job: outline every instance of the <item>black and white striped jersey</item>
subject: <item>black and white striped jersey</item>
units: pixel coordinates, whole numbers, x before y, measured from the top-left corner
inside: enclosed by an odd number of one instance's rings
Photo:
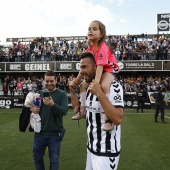
[[[86,108],[87,112],[86,116],[87,132],[88,139],[87,146],[89,150],[93,153],[97,155],[114,157],[115,155],[119,154],[121,146],[120,145],[121,125],[118,126],[114,125],[114,129],[112,131],[108,131],[108,132],[102,130],[103,127],[105,122],[103,119],[103,115],[104,111],[97,97],[88,90],[87,89],[86,100]],[[110,94],[109,99],[113,106],[122,108],[124,107],[123,95],[123,91],[122,87],[118,82],[114,81],[113,81],[110,87]]]

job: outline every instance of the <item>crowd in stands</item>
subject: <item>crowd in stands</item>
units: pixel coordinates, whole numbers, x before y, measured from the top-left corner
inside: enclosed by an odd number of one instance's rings
[[[37,62],[44,61],[79,61],[79,55],[86,50],[88,46],[87,43],[87,39],[74,41],[62,40],[59,41],[56,37],[52,39],[54,40],[50,41],[43,37],[35,37],[33,41],[28,43],[16,42],[13,43],[12,47],[5,51],[0,50],[0,62],[30,62],[39,61]],[[106,41],[108,45],[112,48],[117,60],[165,60],[170,59],[170,38],[169,34],[156,35],[152,37],[148,37],[147,33],[141,35],[140,39],[136,36],[128,34],[126,36],[114,35],[108,35]]]
[[[150,76],[146,77],[142,76],[136,77],[134,76],[120,77],[119,80],[123,87],[125,93],[126,92],[137,92],[138,88],[142,88],[140,89],[147,88],[145,89],[149,92],[153,92],[156,91],[157,87],[161,87],[165,91],[167,92],[168,90],[170,93],[170,76],[168,75],[164,76],[154,76],[156,77]]]
[[[15,77],[7,75],[4,79],[5,80],[1,80],[0,87],[0,92],[1,90],[4,97],[9,97],[14,98],[12,97],[16,96],[17,93],[17,97],[23,97],[25,98],[28,92],[37,92],[45,88],[44,81],[43,77],[38,77],[34,76],[31,78],[32,77],[27,77],[27,78],[23,76],[24,77]],[[69,81],[73,80],[75,78],[73,74],[72,73],[69,77],[65,77],[65,76],[58,75],[57,80],[57,82],[56,87],[69,93],[69,89],[68,85]]]
[[[28,92],[36,92],[44,88],[45,88],[44,83],[43,77],[35,77],[37,76],[29,77],[15,77],[9,76],[7,75],[1,82],[0,87],[0,91],[4,92],[2,93],[4,97],[14,97],[14,95],[20,97],[25,97]],[[128,92],[137,92],[138,88],[145,88],[149,92],[154,92],[158,86],[163,88],[165,92],[170,92],[170,76],[166,75],[164,76],[154,76],[156,77],[150,76],[146,77],[140,76],[137,77],[133,76],[119,76],[119,80],[123,87],[125,93]],[[57,82],[56,87],[60,89],[65,90],[69,95],[69,88],[68,86],[70,81],[72,81],[75,77],[74,73],[69,75],[70,76],[58,75],[57,78]],[[79,93],[79,91],[76,92]]]
[[[13,44],[11,48],[6,52],[1,50],[0,54],[2,62],[27,62],[54,61],[78,61],[79,59],[79,54],[80,56],[81,52],[84,52],[87,47],[86,41],[79,41],[75,42],[71,41],[70,44],[68,41],[64,40],[60,41],[56,39],[53,39],[53,41],[49,41],[42,37],[36,37],[32,42],[28,44],[24,44],[20,42],[14,43]]]
[[[35,37],[33,41],[29,43],[15,42],[13,44],[9,49],[5,51],[1,49],[0,52],[0,62],[29,62],[58,61],[79,61],[79,55],[86,50],[88,46],[87,39],[74,41],[62,40],[59,41],[56,37],[51,42],[44,37]],[[139,37],[128,34],[125,36],[112,35],[108,35],[106,41],[113,51],[118,61],[121,60],[165,60],[170,59],[170,38],[169,34],[156,35],[152,37],[147,35],[147,34],[142,34],[140,38]],[[44,88],[43,77],[35,77],[37,76],[29,77],[18,77],[6,76],[0,83],[0,92],[6,97],[8,96],[13,97],[17,94],[20,98],[24,96],[30,91],[38,91]],[[155,91],[157,86],[163,86],[165,91],[170,91],[170,78],[168,74],[163,77],[159,76],[150,76],[146,77],[140,76],[139,77],[133,76],[119,76],[119,80],[122,85],[125,92],[136,92],[139,87],[146,88],[148,92]],[[71,76],[58,75],[57,82],[56,86],[61,89],[69,93],[68,83],[75,78],[73,74],[69,75]]]

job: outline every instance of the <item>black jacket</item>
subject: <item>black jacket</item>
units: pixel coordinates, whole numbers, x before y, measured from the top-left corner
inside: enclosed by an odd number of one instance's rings
[[[24,106],[22,109],[22,111],[19,118],[19,131],[24,132],[25,132],[30,122],[30,115],[31,113],[30,108],[28,108]],[[30,128],[29,131],[32,131]]]

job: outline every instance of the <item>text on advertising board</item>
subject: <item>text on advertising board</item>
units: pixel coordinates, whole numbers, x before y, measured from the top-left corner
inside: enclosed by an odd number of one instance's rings
[[[72,69],[72,63],[67,63],[65,64],[60,64],[60,69],[64,70],[63,69],[69,70]]]
[[[49,64],[25,64],[25,70],[27,71],[31,70],[29,71],[38,70],[36,71],[41,70],[50,70],[50,68]]]

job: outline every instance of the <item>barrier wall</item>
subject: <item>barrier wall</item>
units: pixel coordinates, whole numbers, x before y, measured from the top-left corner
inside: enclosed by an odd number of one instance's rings
[[[18,98],[16,95],[14,98],[6,97],[6,98],[2,96],[0,98],[0,108],[21,108],[25,105],[24,104],[25,99],[23,98]],[[136,108],[138,105],[138,103],[136,99],[136,92],[125,92],[124,95],[124,104],[125,108]],[[155,102],[151,100],[150,95],[155,92],[149,92],[148,91],[148,95],[145,101],[144,106],[145,109],[149,109],[154,107]],[[167,107],[166,105],[165,108],[170,109],[170,92],[163,92],[163,94],[165,97],[165,98],[168,102],[169,103]],[[69,107],[73,106],[71,104],[71,100],[69,94],[68,95],[69,106],[68,104]]]
[[[13,108],[22,108],[24,105],[24,99],[20,98],[12,98],[6,97],[8,98],[1,97],[0,100],[0,108],[8,108],[6,109]],[[124,97],[124,104],[125,108],[136,108],[138,105],[138,103],[136,99],[132,97],[130,97],[126,95]],[[144,104],[144,109],[149,109],[154,107],[154,102],[152,102],[147,98]],[[72,106],[71,103],[70,97],[68,97],[69,105],[67,106],[71,107]],[[170,102],[169,105],[164,107],[170,109]]]
[[[6,109],[13,108],[22,108],[24,106],[23,101],[24,103],[24,99],[20,98],[8,98],[10,97],[4,98],[5,97],[1,98],[0,99],[0,108],[8,108]]]
[[[59,62],[51,61],[49,62],[28,62],[30,63],[22,62],[4,62],[0,63],[0,73],[5,72],[5,73],[12,72],[20,72],[24,73],[33,72],[45,72],[49,70],[52,70],[56,72],[79,72],[80,68],[80,63],[78,62],[74,62],[70,61],[70,62],[67,61],[63,62]],[[132,60],[134,61],[128,60],[130,61],[119,61],[118,64],[120,66],[120,70],[123,72],[129,71],[133,72],[134,71],[169,71],[170,69],[170,60],[145,60],[147,61],[141,60]]]

